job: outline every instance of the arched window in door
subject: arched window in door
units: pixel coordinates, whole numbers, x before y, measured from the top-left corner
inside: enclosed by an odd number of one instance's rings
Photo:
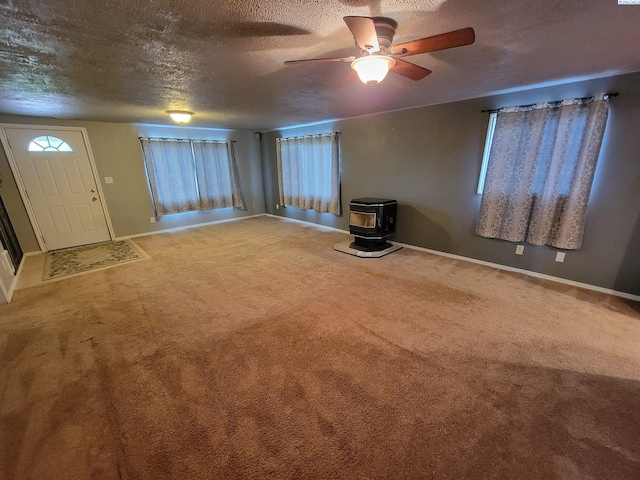
[[[62,152],[73,152],[73,148],[67,143],[63,140],[54,136],[41,136],[36,138],[31,141],[28,147],[28,152],[49,152],[53,151]]]

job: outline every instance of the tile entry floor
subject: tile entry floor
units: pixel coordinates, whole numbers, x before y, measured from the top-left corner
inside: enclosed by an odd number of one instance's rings
[[[18,283],[16,287],[16,291],[59,280],[62,278],[44,281],[43,276],[45,257],[45,253],[38,253],[36,254],[25,255],[23,260],[22,269],[19,276]]]

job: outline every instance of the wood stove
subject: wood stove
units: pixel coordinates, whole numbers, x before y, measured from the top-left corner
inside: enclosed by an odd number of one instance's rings
[[[354,237],[354,241],[338,244],[334,248],[339,251],[358,256],[379,257],[402,248],[386,241],[395,232],[396,224],[397,200],[369,197],[353,199],[350,203],[349,222],[349,231]]]

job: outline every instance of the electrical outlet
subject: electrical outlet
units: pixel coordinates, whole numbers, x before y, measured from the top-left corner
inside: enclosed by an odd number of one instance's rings
[[[156,222],[156,218],[152,216],[150,218],[150,223],[154,223]]]
[[[105,183],[106,184],[111,184],[115,183],[113,181],[113,177],[104,177]]]
[[[522,245],[517,245],[516,247],[515,254],[518,255],[523,255],[524,250],[524,246]]]
[[[555,259],[556,262],[564,262],[566,253],[564,252],[557,252]]]
[[[275,206],[276,209],[279,209],[280,207],[280,205],[276,203]]]

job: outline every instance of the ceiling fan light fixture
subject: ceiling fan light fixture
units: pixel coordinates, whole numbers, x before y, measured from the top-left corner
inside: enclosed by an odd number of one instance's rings
[[[173,121],[182,125],[189,122],[191,118],[194,114],[193,112],[176,110],[171,110],[167,112]]]
[[[352,62],[351,67],[355,71],[362,82],[366,84],[373,85],[382,81],[386,76],[389,70],[395,66],[395,60],[389,56],[381,55],[371,55],[358,58]]]

